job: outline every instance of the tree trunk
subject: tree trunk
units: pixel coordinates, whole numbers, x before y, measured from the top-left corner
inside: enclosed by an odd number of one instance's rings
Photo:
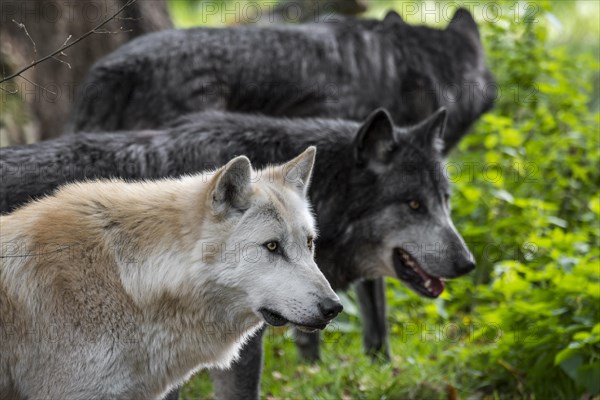
[[[59,58],[65,62],[50,59],[23,73],[24,78],[18,77],[2,85],[4,89],[0,94],[3,111],[0,120],[0,130],[4,131],[2,140],[11,144],[30,142],[59,136],[67,119],[77,88],[94,62],[127,41],[139,35],[172,27],[166,0],[147,1],[139,0],[129,6],[116,18],[99,30],[105,33],[95,33],[65,51],[66,55]],[[60,48],[68,38],[72,41],[89,31],[115,13],[128,0],[0,0],[1,42],[0,54],[1,74],[5,76]],[[26,104],[26,113],[18,109]],[[23,118],[24,114],[28,114],[28,118]],[[24,125],[24,119],[30,120]]]

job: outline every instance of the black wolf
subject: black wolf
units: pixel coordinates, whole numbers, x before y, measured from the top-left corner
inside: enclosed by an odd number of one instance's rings
[[[381,109],[374,112],[361,124],[349,121],[320,119],[290,119],[217,112],[200,113],[184,117],[167,130],[111,133],[81,133],[31,145],[0,149],[1,184],[0,209],[4,214],[29,200],[49,193],[60,184],[89,178],[116,177],[135,179],[149,179],[180,175],[205,170],[239,154],[246,154],[257,167],[286,160],[309,145],[315,145],[319,149],[309,196],[316,212],[320,235],[316,250],[318,264],[335,290],[340,290],[361,279],[391,276],[399,278],[415,291],[427,297],[437,297],[444,288],[443,279],[460,276],[474,269],[473,257],[451,222],[448,202],[449,185],[442,170],[442,139],[447,112],[442,109],[418,124],[407,128],[394,127],[390,115]],[[253,398],[258,396],[262,348],[260,334],[244,350],[241,359],[230,372],[215,372],[218,393],[224,398]],[[368,324],[378,324],[385,309],[372,314],[367,306],[364,313]]]
[[[204,110],[225,110],[258,113],[275,116],[325,117],[364,120],[374,108],[385,107],[398,124],[413,124],[425,118],[440,107],[447,107],[449,118],[445,140],[446,152],[457,143],[477,118],[491,107],[496,94],[495,83],[485,64],[485,57],[477,26],[468,11],[460,9],[444,30],[406,24],[395,12],[389,13],[383,21],[346,19],[331,22],[291,26],[235,27],[223,29],[198,28],[158,32],[133,40],[95,64],[82,86],[67,131],[106,131],[156,128],[184,114]]]

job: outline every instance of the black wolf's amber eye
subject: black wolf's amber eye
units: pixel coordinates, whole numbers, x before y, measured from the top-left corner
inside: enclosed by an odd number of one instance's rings
[[[311,249],[312,251],[314,244],[314,239],[312,237],[308,237],[307,240],[307,245],[310,251]]]
[[[411,200],[409,203],[410,208],[414,210],[418,210],[421,206],[420,202],[416,200]]]
[[[268,250],[272,252],[276,251],[278,248],[278,242],[274,241],[270,242],[269,242],[265,245]]]

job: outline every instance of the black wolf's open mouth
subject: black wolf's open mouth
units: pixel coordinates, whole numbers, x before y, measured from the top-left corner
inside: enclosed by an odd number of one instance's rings
[[[262,307],[259,311],[263,317],[266,323],[272,326],[282,326],[288,323],[294,326],[303,331],[308,332],[312,332],[318,330],[324,330],[328,323],[304,324],[295,322],[288,320],[280,314],[271,310]]]
[[[393,258],[394,266],[396,273],[400,279],[408,284],[414,291],[423,296],[431,298],[436,298],[444,291],[444,282],[440,279],[432,276],[425,272],[423,268],[418,263],[414,257],[404,250],[400,248],[396,248],[394,251]]]

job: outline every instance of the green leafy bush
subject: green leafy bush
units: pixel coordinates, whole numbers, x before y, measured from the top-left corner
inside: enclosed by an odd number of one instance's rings
[[[494,23],[482,24],[482,34],[491,67],[500,86],[496,108],[482,119],[472,134],[466,137],[446,168],[454,182],[453,213],[457,226],[476,255],[478,268],[473,284],[465,280],[452,281],[447,295],[428,316],[449,323],[462,320],[473,327],[472,334],[462,337],[463,348],[452,351],[448,362],[460,362],[464,367],[464,376],[457,375],[456,384],[465,388],[465,382],[479,376],[479,385],[467,389],[494,392],[502,397],[572,398],[581,393],[600,394],[600,305],[599,210],[598,184],[600,180],[598,117],[590,112],[591,79],[598,71],[598,62],[587,55],[572,55],[566,49],[548,47],[547,26],[553,4],[540,2],[538,12],[517,20],[510,11]],[[406,300],[399,300],[396,291],[391,299],[398,310],[406,307]],[[416,309],[428,309],[427,302],[419,300]],[[491,334],[494,340],[481,340]]]

